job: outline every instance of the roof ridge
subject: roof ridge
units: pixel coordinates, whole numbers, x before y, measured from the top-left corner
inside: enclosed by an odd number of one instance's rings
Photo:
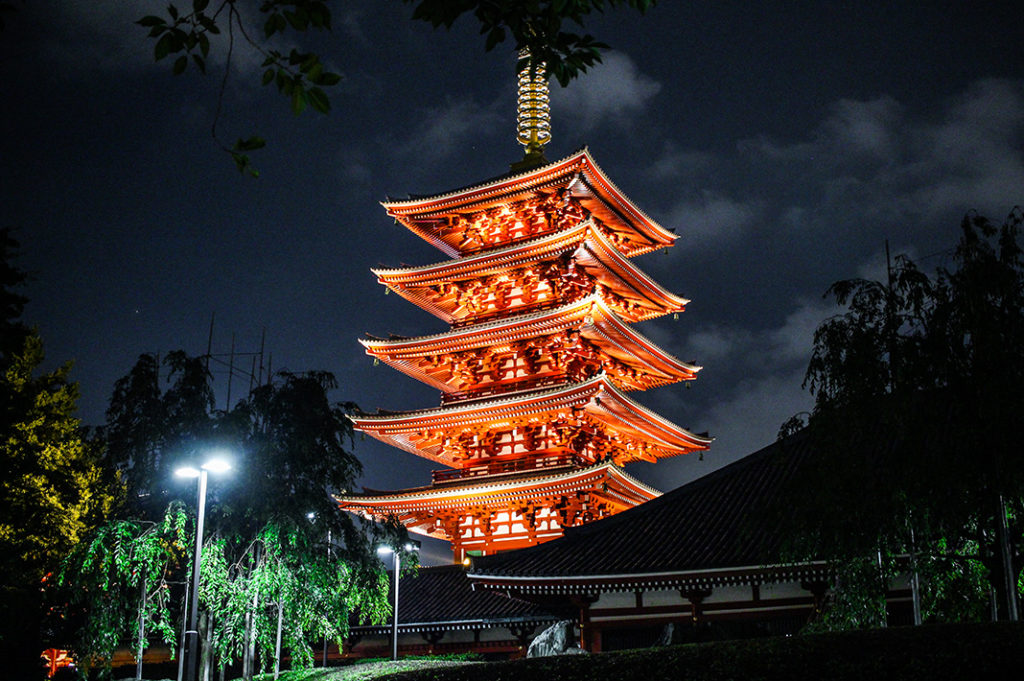
[[[505,181],[510,181],[522,178],[534,174],[542,174],[545,170],[568,162],[577,157],[589,156],[588,146],[584,145],[574,152],[555,161],[518,172],[512,171],[481,181],[468,185],[449,190],[431,194],[415,195],[411,194],[405,199],[394,199],[380,203],[384,207],[415,203],[415,202],[433,199],[442,199]]]

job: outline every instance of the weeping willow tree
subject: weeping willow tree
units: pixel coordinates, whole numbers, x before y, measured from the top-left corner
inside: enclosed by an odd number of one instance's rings
[[[329,392],[338,386],[329,372],[281,373],[225,411],[213,410],[211,377],[203,359],[175,351],[162,359],[144,354],[129,374],[116,383],[105,431],[108,460],[119,468],[129,494],[122,518],[105,525],[66,560],[63,582],[74,591],[74,604],[86,622],[75,642],[80,659],[109,661],[115,646],[129,644],[139,661],[148,642],[158,637],[173,649],[179,647],[194,545],[195,485],[175,479],[172,472],[182,464],[198,461],[211,446],[234,452],[233,471],[209,477],[199,600],[202,662],[208,670],[242,660],[244,676],[278,665],[285,650],[295,666],[312,663],[311,639],[340,641],[347,631],[348,616],[353,609],[378,620],[386,610],[386,584],[372,548],[380,531],[339,510],[330,493],[351,488],[362,466],[349,450],[352,429],[346,414],[351,405],[330,401]]]
[[[128,641],[136,658],[136,679],[142,679],[142,657],[154,633],[173,650],[178,640],[176,624],[180,615],[172,606],[172,586],[182,586],[187,576],[188,553],[194,534],[188,523],[188,517],[181,504],[172,504],[160,522],[124,520],[113,520],[99,527],[77,546],[65,561],[59,576],[60,585],[65,589],[70,614],[78,620],[71,644],[81,667],[87,672],[96,665],[107,671],[116,649]]]
[[[884,282],[857,279],[835,283],[828,292],[845,311],[823,323],[815,332],[814,347],[804,384],[816,397],[810,418],[788,423],[784,432],[805,425],[813,453],[786,496],[788,529],[797,556],[831,558],[847,566],[868,558],[876,594],[885,587],[893,570],[890,557],[907,554],[922,577],[926,616],[951,619],[976,618],[987,614],[987,588],[993,589],[999,617],[1016,619],[1024,524],[1024,452],[1020,449],[1024,428],[1024,272],[1018,236],[1024,217],[1017,207],[1000,225],[972,212],[962,220],[960,240],[946,265],[929,276],[907,257],[897,257]]]

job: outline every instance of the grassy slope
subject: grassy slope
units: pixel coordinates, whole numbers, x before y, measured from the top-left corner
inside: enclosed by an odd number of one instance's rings
[[[388,681],[622,681],[719,681],[729,679],[748,681],[793,681],[799,679],[847,680],[890,679],[917,681],[992,679],[1024,680],[1024,624],[986,624],[918,627],[701,644],[593,655],[535,659],[408,672],[389,677]]]
[[[371,681],[401,672],[435,669],[470,663],[431,659],[409,658],[394,662],[386,661],[363,663],[325,669],[319,668],[283,672],[280,676],[280,681]],[[272,673],[256,676],[259,681],[271,681],[273,677]]]
[[[1017,681],[1024,678],[1024,624],[997,624],[933,626],[698,644],[590,655],[544,658],[485,664],[461,664],[441,661],[413,660],[284,673],[281,681],[367,681],[384,677],[389,681],[665,681],[793,681],[807,679],[835,681],[864,681],[870,679],[899,679],[903,681],[972,681],[976,679]]]

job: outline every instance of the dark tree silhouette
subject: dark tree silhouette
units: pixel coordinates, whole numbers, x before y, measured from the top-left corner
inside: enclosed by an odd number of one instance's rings
[[[932,550],[956,558],[956,547],[975,545],[998,595],[1000,615],[1013,613],[1021,565],[1022,500],[1024,496],[1024,418],[1024,269],[1018,237],[1024,216],[1017,207],[1000,226],[973,212],[962,220],[960,241],[952,255],[952,265],[929,277],[908,258],[898,256],[885,282],[854,280],[836,282],[826,293],[847,310],[823,323],[815,332],[813,351],[804,384],[816,397],[807,425],[815,453],[788,496],[792,534],[799,554],[842,559],[912,551],[925,556]]]

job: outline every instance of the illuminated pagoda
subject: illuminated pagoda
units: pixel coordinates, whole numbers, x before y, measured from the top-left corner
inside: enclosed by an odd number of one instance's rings
[[[661,495],[624,471],[622,466],[634,461],[650,461],[706,449],[712,439],[682,429],[629,398],[630,392],[693,379],[700,367],[676,359],[632,328],[632,323],[683,311],[688,301],[662,288],[632,263],[633,257],[672,245],[676,237],[640,211],[602,172],[586,149],[551,164],[543,158],[543,146],[549,139],[546,80],[525,70],[520,75],[519,138],[527,154],[509,175],[450,193],[383,203],[388,215],[451,258],[428,266],[372,270],[382,285],[451,325],[445,333],[411,338],[368,338],[360,341],[374,358],[442,391],[440,407],[413,411],[361,413],[352,418],[357,429],[384,442],[443,465],[427,486],[397,491],[365,491],[337,497],[342,508],[378,519],[393,515],[411,531],[451,541],[456,562],[471,554],[481,555],[538,544],[561,536],[564,528],[608,517]]]

